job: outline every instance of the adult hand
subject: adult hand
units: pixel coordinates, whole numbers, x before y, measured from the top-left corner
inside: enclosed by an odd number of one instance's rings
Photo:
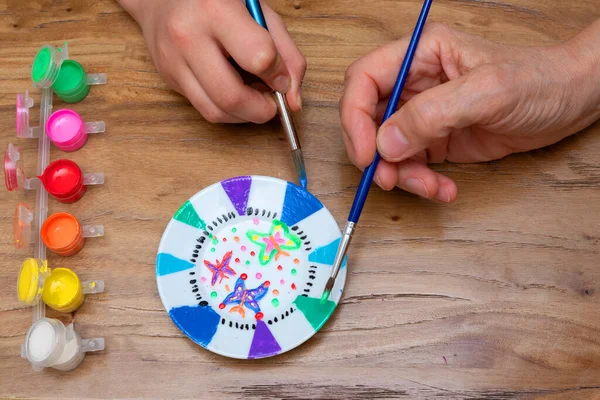
[[[291,111],[299,111],[301,107],[300,85],[306,69],[306,61],[290,36],[281,18],[263,1],[262,8],[270,31],[267,31],[254,21],[241,0],[118,0],[121,4],[140,24],[150,53],[160,74],[172,89],[187,97],[194,106],[208,121],[222,123],[239,123],[244,122],[265,123],[277,114],[276,105],[269,91],[245,84],[228,58],[232,58],[240,67],[262,79],[272,89],[286,94]]]
[[[396,186],[426,198],[447,202],[455,201],[457,185],[449,178],[431,170],[426,164],[448,161],[459,163],[483,162],[550,145],[588,126],[600,117],[600,72],[595,66],[598,50],[584,51],[592,36],[600,43],[600,24],[596,23],[571,41],[561,46],[542,48],[526,48],[499,44],[437,24],[429,24],[423,32],[402,97],[404,105],[378,129],[382,117],[410,39],[406,37],[380,48],[351,65],[346,73],[346,87],[340,103],[340,113],[345,143],[349,157],[354,164],[363,169],[370,164],[377,149],[382,157],[375,176],[376,183],[387,191]]]

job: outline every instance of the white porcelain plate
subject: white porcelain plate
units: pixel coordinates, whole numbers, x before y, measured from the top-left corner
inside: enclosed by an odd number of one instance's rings
[[[325,304],[321,304],[320,297],[330,274],[341,233],[333,217],[318,199],[297,185],[275,178],[255,176],[244,176],[230,179],[213,185],[196,194],[178,210],[168,225],[159,246],[156,266],[158,288],[164,307],[177,326],[192,340],[210,351],[229,357],[247,359],[270,357],[292,349],[309,339],[329,319],[340,299],[346,277],[345,262],[329,299]]]

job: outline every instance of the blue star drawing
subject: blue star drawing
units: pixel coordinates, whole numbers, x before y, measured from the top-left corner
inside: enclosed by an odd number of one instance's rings
[[[230,251],[224,255],[224,257],[222,261],[217,260],[216,265],[206,260],[204,262],[205,266],[212,272],[211,286],[214,286],[218,278],[220,278],[219,283],[221,283],[224,278],[229,278],[227,275],[235,276],[236,272],[229,266],[232,256],[232,252]]]
[[[241,276],[236,282],[234,290],[229,294],[225,298],[219,306],[220,309],[224,309],[227,304],[239,304],[231,308],[230,312],[238,312],[245,319],[245,312],[244,305],[256,313],[256,318],[258,319],[262,318],[262,314],[258,302],[260,300],[267,294],[270,283],[269,281],[264,281],[261,285],[254,289],[246,289],[244,280]]]

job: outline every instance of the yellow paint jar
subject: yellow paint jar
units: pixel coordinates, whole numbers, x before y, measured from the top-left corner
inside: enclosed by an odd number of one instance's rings
[[[98,293],[102,292],[104,288],[104,281],[91,281],[81,282],[76,273],[67,268],[57,268],[51,271],[47,265],[47,261],[44,261],[30,258],[25,260],[20,272],[18,282],[18,296],[20,301],[31,306],[37,304],[41,298],[47,306],[55,310],[62,312],[72,312],[79,308],[83,303],[85,299],[85,294]]]
[[[72,312],[79,308],[83,303],[85,298],[81,281],[77,275],[71,270],[67,268],[56,268],[51,273],[49,277],[45,279],[42,295],[43,302],[53,309],[62,312]]]

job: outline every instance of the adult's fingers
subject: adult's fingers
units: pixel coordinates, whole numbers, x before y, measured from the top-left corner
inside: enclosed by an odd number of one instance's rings
[[[407,191],[425,198],[449,203],[455,201],[457,194],[457,189],[456,185],[451,179],[432,170],[424,163],[410,159],[397,164],[398,171],[397,186]]]
[[[212,14],[213,20],[211,24],[212,33],[214,37],[243,69],[259,77],[273,89],[286,94],[291,86],[291,78],[287,68],[270,33],[259,25],[249,14],[242,1],[223,1]],[[264,10],[268,8],[263,5]]]
[[[364,167],[370,163],[375,152],[374,140],[376,136],[378,108],[381,104],[380,100],[389,96],[393,88],[409,42],[408,37],[386,45],[359,60],[349,67],[346,74],[346,85],[340,104],[340,115],[347,152],[352,162],[359,167]],[[435,35],[424,35],[414,61],[409,78],[413,82],[407,82],[403,96],[404,101],[410,100],[419,92],[441,83],[440,79],[443,75],[440,65],[433,64],[440,59],[435,55],[439,48],[435,40]]]
[[[210,99],[222,110],[240,119],[256,123],[265,123],[274,117],[277,111],[275,103],[269,93],[262,93],[244,84],[241,78],[232,65],[227,60],[216,43],[208,40],[203,42],[197,43],[198,47],[203,48],[201,52],[186,53],[188,63],[198,81]]]
[[[457,79],[424,91],[410,100],[381,126],[378,133],[377,144],[381,156],[388,161],[397,162],[405,160],[447,137],[453,129],[458,129],[475,124],[488,112],[485,108],[489,106],[484,100],[488,95],[480,88],[472,84],[466,84],[469,78],[464,76]]]
[[[273,10],[267,5],[263,3],[263,9],[270,33],[278,51],[291,77],[291,82],[290,89],[286,95],[291,111],[300,111],[302,107],[301,88],[301,84],[305,74],[307,65],[306,60],[293,40],[288,31],[282,18]]]

